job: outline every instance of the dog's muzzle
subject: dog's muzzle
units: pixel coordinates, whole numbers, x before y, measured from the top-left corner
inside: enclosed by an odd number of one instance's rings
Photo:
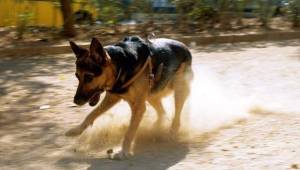
[[[91,95],[88,95],[91,97],[86,97],[79,95],[75,95],[74,99],[74,103],[80,106],[81,106],[87,103],[88,101],[90,106],[94,106],[99,102],[101,93],[104,91],[102,90],[98,90],[100,91],[95,92]]]
[[[97,92],[94,94],[92,96],[89,100],[89,104],[90,106],[94,106],[99,102],[101,93],[104,91],[102,90],[99,92]]]

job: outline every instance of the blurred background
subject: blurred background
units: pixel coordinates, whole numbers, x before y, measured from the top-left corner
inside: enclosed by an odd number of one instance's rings
[[[6,47],[12,45],[16,42],[49,41],[58,41],[67,37],[76,37],[76,39],[88,40],[92,36],[108,36],[136,34],[144,36],[152,32],[158,34],[205,34],[234,33],[277,31],[297,29],[300,25],[300,0],[79,0],[0,0],[0,24],[1,46]]]

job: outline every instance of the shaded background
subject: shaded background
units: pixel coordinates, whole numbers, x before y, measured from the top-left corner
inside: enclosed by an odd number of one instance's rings
[[[26,41],[56,42],[67,37],[75,37],[80,40],[88,40],[93,36],[120,35],[137,34],[145,37],[150,33],[154,32],[158,35],[179,33],[184,34],[205,34],[234,33],[264,32],[269,31],[290,31],[298,28],[300,21],[300,0],[186,0],[182,1],[178,0],[0,0],[0,33],[2,37],[1,42],[2,46],[7,46]]]

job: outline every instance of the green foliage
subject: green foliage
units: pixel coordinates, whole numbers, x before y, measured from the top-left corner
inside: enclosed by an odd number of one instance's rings
[[[184,0],[186,1],[178,0],[171,0],[172,3],[176,5],[177,11],[178,12],[181,14],[188,14],[192,9],[193,11],[194,5],[198,4],[197,3],[197,0]]]
[[[123,19],[124,15],[124,7],[123,9],[122,4],[121,0],[94,0],[94,2],[97,8],[98,12],[98,18],[106,24],[116,24],[119,20]]]
[[[289,17],[294,27],[300,27],[300,0],[290,0],[289,2],[288,11]]]
[[[262,26],[267,28],[269,27],[268,25],[269,21],[274,13],[275,7],[275,1],[273,0],[259,0],[255,1],[257,2],[259,8],[258,9],[259,19],[261,20],[262,24]]]
[[[152,4],[150,0],[133,0],[129,7],[132,13],[134,12],[139,13],[152,13]]]
[[[243,8],[244,2],[246,0],[187,0],[183,1],[179,0],[172,0],[171,2],[175,4],[177,8],[178,13],[182,16],[186,17],[190,22],[196,22],[194,21],[204,24],[210,22],[214,23],[218,21],[225,24],[225,23],[229,24],[231,19],[230,14],[234,13],[238,13],[240,14]],[[227,22],[222,22],[225,21]]]
[[[33,17],[33,12],[32,12],[27,9],[26,10],[18,15],[18,19],[16,27],[17,34],[17,38],[20,39],[24,38],[23,37],[24,32],[25,34],[26,29]]]
[[[200,8],[194,8],[192,11],[188,13],[190,18],[193,20],[198,21],[205,21],[210,20],[214,18],[218,15],[216,10],[213,7],[209,6],[204,6]]]

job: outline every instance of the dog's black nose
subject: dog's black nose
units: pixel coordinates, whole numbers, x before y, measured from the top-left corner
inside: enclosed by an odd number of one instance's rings
[[[76,97],[75,95],[74,100],[73,102],[78,105],[80,106],[85,104],[86,102],[86,101],[77,96]]]

